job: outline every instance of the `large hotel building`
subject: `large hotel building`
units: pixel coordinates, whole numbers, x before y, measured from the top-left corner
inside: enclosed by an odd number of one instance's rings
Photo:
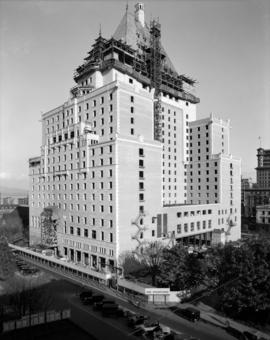
[[[30,175],[30,244],[41,243],[55,246],[60,254],[75,262],[81,262],[92,267],[116,266],[119,255],[128,250],[139,251],[146,242],[158,240],[168,244],[172,241],[188,244],[207,245],[240,239],[240,204],[241,200],[240,179],[240,160],[233,157],[230,152],[230,122],[212,116],[197,121],[195,109],[200,100],[193,94],[195,81],[188,77],[177,73],[160,41],[160,24],[153,20],[148,26],[144,18],[144,4],[138,3],[133,14],[127,9],[112,38],[106,39],[99,35],[81,66],[77,67],[74,77],[76,84],[71,90],[69,99],[62,105],[42,115],[42,137],[41,156],[29,159]]]

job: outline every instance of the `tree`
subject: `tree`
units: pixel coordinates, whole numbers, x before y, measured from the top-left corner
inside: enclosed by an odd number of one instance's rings
[[[44,311],[48,310],[52,303],[52,297],[48,290],[47,286],[39,287],[39,282],[35,279],[21,277],[17,276],[7,282],[9,283],[7,291],[9,295],[9,306],[13,307],[13,309],[19,317],[26,315],[30,315],[36,312],[40,311]]]
[[[151,277],[152,285],[156,286],[156,278],[159,272],[161,264],[163,260],[163,253],[164,247],[161,242],[156,241],[147,243],[141,248],[139,253],[127,252],[123,253],[120,257],[120,265],[123,267],[125,275],[130,274],[139,277],[146,276],[148,273]]]
[[[189,288],[189,289],[196,288],[201,285],[204,285],[207,271],[207,265],[205,260],[201,258],[199,258],[197,254],[191,253],[193,254],[189,254],[185,257],[185,261],[184,263],[186,275],[185,276],[185,286]]]
[[[142,248],[141,255],[141,256],[143,260],[146,264],[148,271],[151,276],[152,281],[152,285],[155,286],[156,284],[156,278],[160,271],[160,267],[162,262],[163,262],[163,256],[164,246],[161,242],[155,241],[156,242],[151,242]]]
[[[14,256],[11,250],[8,245],[8,242],[5,236],[1,235],[0,238],[0,280],[5,280],[13,276],[15,272],[16,268],[16,266]]]
[[[141,275],[148,270],[145,262],[139,259],[137,255],[131,252],[127,251],[120,255],[119,261],[119,265],[123,268],[124,274],[126,276],[132,275],[136,276],[140,276]]]
[[[22,220],[17,210],[15,210],[10,213],[5,213],[0,220],[0,234],[6,237],[8,241],[8,242],[12,243],[18,239],[23,239],[23,225]]]
[[[235,317],[256,321],[266,321],[270,314],[270,241],[266,239],[251,240],[239,248],[232,245],[225,246],[221,255],[221,259],[219,271],[219,285],[226,285],[219,290],[221,302],[220,308],[225,312]]]
[[[174,290],[183,290],[187,288],[186,283],[186,270],[185,263],[187,255],[187,252],[182,245],[177,244],[173,247],[164,249],[163,254],[163,260],[160,267],[159,272],[157,279],[159,286],[168,287]]]

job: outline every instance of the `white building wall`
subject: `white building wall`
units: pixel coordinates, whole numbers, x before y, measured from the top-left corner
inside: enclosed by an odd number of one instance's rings
[[[163,234],[174,233],[178,239],[197,234],[207,234],[207,238],[211,238],[216,230],[220,230],[219,240],[223,240],[228,225],[227,221],[229,214],[237,226],[232,228],[226,240],[240,238],[240,162],[229,157],[229,123],[211,117],[203,120],[196,121],[196,105],[180,100],[176,100],[163,95],[161,99],[163,122],[163,143],[154,141],[153,106],[153,92],[134,79],[114,69],[104,75],[102,82],[99,74],[95,73],[92,80],[97,88],[76,98],[71,98],[63,105],[42,115],[42,142],[40,166],[34,167],[34,172],[30,198],[31,243],[37,242],[40,231],[38,219],[43,209],[48,206],[55,205],[61,210],[61,217],[58,233],[59,251],[69,256],[74,251],[74,260],[78,260],[77,251],[88,256],[91,264],[102,259],[106,261],[116,260],[123,251],[135,249],[141,241],[162,239]],[[134,222],[139,215],[140,210],[145,211],[140,228],[145,227],[140,234]],[[229,174],[233,163],[233,176]],[[197,137],[199,126],[201,136]],[[231,192],[234,197],[231,205]],[[139,155],[142,148],[143,156]]]

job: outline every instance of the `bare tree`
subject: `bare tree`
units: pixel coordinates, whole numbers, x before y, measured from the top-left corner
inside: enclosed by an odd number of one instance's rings
[[[155,242],[150,242],[145,246],[142,248],[141,252],[141,256],[142,258],[145,262],[148,268],[149,273],[151,276],[152,281],[152,285],[155,286],[156,284],[156,278],[159,273],[161,264],[163,261],[163,252],[165,248],[163,244],[162,243],[158,241],[153,241]]]
[[[41,311],[47,311],[52,304],[53,299],[50,293],[46,288],[38,286],[38,282],[35,280],[30,278],[16,277],[9,281],[9,304],[19,316],[30,315],[36,312]]]

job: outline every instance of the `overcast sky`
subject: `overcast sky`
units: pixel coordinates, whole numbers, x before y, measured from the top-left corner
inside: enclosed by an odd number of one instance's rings
[[[162,39],[163,45],[179,73],[188,75],[198,80],[196,91],[202,102],[198,105],[198,118],[206,117],[211,113],[225,119],[231,119],[231,154],[242,159],[242,170],[244,175],[251,175],[256,165],[256,150],[259,146],[258,136],[262,136],[262,147],[270,149],[270,0],[240,1],[227,0],[205,1],[165,1],[145,1],[146,20],[155,17],[159,17],[162,29]],[[102,35],[106,38],[110,38],[125,12],[126,1],[0,1],[0,72],[0,185],[24,188],[28,187],[28,158],[40,155],[41,137],[40,114],[60,105],[68,98],[69,90],[73,85],[73,70],[82,63],[99,31],[99,25],[102,24]],[[133,10],[135,2],[129,0],[129,9]]]

